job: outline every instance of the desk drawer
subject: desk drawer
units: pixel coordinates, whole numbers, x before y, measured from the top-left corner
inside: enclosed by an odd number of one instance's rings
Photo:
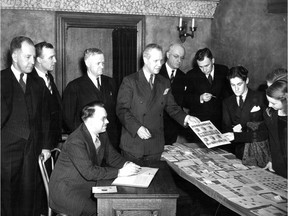
[[[177,199],[98,199],[97,201],[98,205],[97,209],[98,213],[98,216],[105,216],[109,215],[116,216],[171,216],[176,216],[176,205]]]
[[[160,210],[115,210],[113,214],[113,216],[160,216]]]

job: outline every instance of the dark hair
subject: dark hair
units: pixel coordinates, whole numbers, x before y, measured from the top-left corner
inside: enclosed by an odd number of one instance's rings
[[[102,50],[101,50],[97,48],[89,48],[85,50],[84,53],[84,62],[86,60],[91,56],[97,54],[103,54]]]
[[[95,107],[100,107],[104,108],[104,103],[101,101],[95,101],[91,102],[84,106],[83,110],[82,108],[81,119],[84,121],[90,117],[95,113]]]
[[[10,54],[12,55],[15,50],[21,49],[23,41],[24,42],[26,42],[31,45],[34,46],[34,45],[33,41],[29,38],[25,36],[18,36],[14,38],[13,38],[10,44]]]
[[[234,67],[230,68],[230,69],[227,75],[227,79],[229,80],[233,78],[237,77],[243,80],[244,81],[246,81],[248,77],[248,71],[245,67],[241,66],[238,66]]]
[[[277,80],[270,86],[266,89],[266,95],[277,100],[281,100],[282,101],[286,99],[287,99],[287,81],[285,80]]]
[[[287,80],[287,69],[282,68],[278,68],[276,69],[270,73],[269,72],[266,76],[266,81],[270,83],[274,83],[275,81],[280,80],[282,79]]]
[[[161,46],[157,44],[153,43],[149,44],[144,48],[143,54],[143,57],[150,58],[150,52],[152,49],[156,49],[162,52],[163,52],[163,50]]]
[[[211,59],[213,58],[213,55],[210,49],[206,48],[202,48],[204,49],[199,49],[196,53],[194,58],[196,62],[197,61],[203,61],[206,56],[208,58]]]
[[[54,49],[53,45],[50,43],[46,43],[48,42],[44,41],[42,42],[41,42],[35,45],[36,53],[36,58],[39,57],[41,57],[43,51],[43,47],[44,48]]]

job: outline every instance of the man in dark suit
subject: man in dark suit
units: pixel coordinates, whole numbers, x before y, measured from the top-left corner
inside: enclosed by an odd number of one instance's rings
[[[172,93],[177,104],[182,107],[185,90],[186,89],[185,82],[185,73],[178,68],[182,66],[181,65],[185,55],[185,51],[184,47],[180,44],[171,44],[166,54],[167,60],[165,64],[163,64],[159,72],[163,76],[170,80]],[[165,144],[170,145],[176,142],[178,134],[183,128],[172,118],[168,115],[166,111],[164,113],[164,130]]]
[[[198,119],[191,116],[187,115],[175,101],[171,91],[171,86],[169,80],[158,74],[162,65],[163,55],[161,46],[154,44],[149,44],[144,48],[143,55],[144,65],[141,70],[124,78],[120,87],[117,100],[116,112],[122,124],[122,130],[120,147],[125,158],[132,161],[140,164],[144,161],[149,160],[159,160],[164,148],[164,141],[163,114],[164,110],[174,119],[183,126],[188,124],[199,123]]]
[[[113,148],[105,131],[108,123],[107,114],[102,103],[95,101],[85,106],[82,111],[82,116],[83,122],[73,133],[68,136],[67,140],[64,144],[53,171],[49,182],[50,196],[50,205],[52,209],[70,215],[96,215],[96,203],[92,195],[92,187],[96,185],[96,181],[103,179],[111,179],[120,176],[127,176],[135,174],[139,171],[139,166],[133,163],[127,161]],[[102,162],[104,158],[107,165],[103,166]]]
[[[49,125],[49,120],[46,101],[44,100],[45,94],[45,90],[30,74],[34,66],[35,48],[31,39],[23,36],[19,36],[14,38],[11,42],[10,47],[10,51],[12,58],[12,63],[11,67],[1,71],[1,215],[7,216],[16,215],[40,215],[40,210],[36,203],[39,199],[39,184],[42,180],[38,166],[38,155],[42,152],[46,161],[50,156]]]
[[[263,167],[267,164],[270,158],[267,139],[268,139],[268,134],[267,129],[264,123],[263,113],[265,112],[266,107],[265,100],[265,96],[263,92],[258,92],[248,88],[249,79],[248,76],[248,70],[240,65],[236,67],[233,67],[229,70],[228,77],[232,89],[235,94],[223,100],[223,132],[231,132],[224,135],[230,136],[230,140],[233,141],[231,145],[227,146],[233,154],[235,152],[236,157],[245,160],[242,162],[248,165],[253,165]],[[245,146],[245,143],[253,143],[253,142],[258,144],[256,150],[249,152],[251,158],[243,157],[244,150]]]
[[[228,68],[224,65],[214,64],[215,60],[211,52],[208,48],[204,48],[197,51],[194,58],[194,68],[186,74],[187,87],[185,97],[185,107],[189,109],[189,114],[193,115],[197,117],[202,121],[209,120],[219,129],[221,129],[222,115],[222,102],[224,98],[232,94],[231,88],[228,81],[226,77],[228,72]]]
[[[65,89],[63,95],[63,114],[64,122],[66,129],[70,133],[76,129],[81,123],[81,111],[84,106],[90,102],[97,100],[103,101],[108,114],[108,119],[110,123],[107,128],[107,132],[111,140],[111,144],[117,149],[119,146],[120,133],[118,128],[119,123],[115,113],[116,101],[116,88],[113,79],[103,75],[104,63],[104,56],[103,52],[99,49],[95,48],[89,48],[84,51],[84,61],[87,68],[87,74],[84,75],[70,82]]]
[[[35,45],[36,51],[36,57],[35,66],[31,73],[35,78],[38,78],[40,83],[46,88],[47,92],[47,97],[44,99],[48,101],[49,116],[50,118],[50,137],[53,147],[57,147],[60,140],[61,140],[62,122],[62,113],[61,111],[62,107],[62,103],[60,95],[56,86],[52,75],[50,72],[54,70],[54,68],[56,61],[56,56],[54,48],[52,44],[46,42],[42,42]]]

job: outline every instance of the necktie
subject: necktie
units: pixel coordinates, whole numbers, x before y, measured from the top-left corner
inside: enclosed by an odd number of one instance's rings
[[[170,82],[173,83],[175,77],[174,72],[175,74],[175,70],[172,70],[172,72],[170,78]]]
[[[52,95],[52,90],[50,78],[48,75],[48,73],[46,74],[45,75],[47,79],[47,87]]]
[[[212,85],[212,81],[213,81],[211,74],[208,75],[208,80],[210,84],[211,85]]]
[[[241,94],[239,97],[239,107],[242,108],[243,106],[243,99]]]
[[[97,77],[97,87],[100,92],[100,79],[99,81],[100,77],[101,76]]]
[[[97,153],[98,153],[99,148],[101,144],[100,140],[99,139],[97,135],[96,138],[94,141],[94,145]]]
[[[153,76],[155,75],[151,74],[150,77],[149,82],[151,90],[153,89]]]
[[[25,93],[26,89],[26,84],[23,79],[24,73],[21,73],[20,76],[19,83],[21,87],[22,88],[24,93]]]

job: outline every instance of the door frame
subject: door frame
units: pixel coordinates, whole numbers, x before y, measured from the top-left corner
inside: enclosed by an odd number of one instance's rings
[[[118,27],[137,27],[137,71],[140,68],[141,56],[144,45],[145,27],[145,16],[142,15],[108,14],[82,13],[74,12],[56,12],[56,46],[57,58],[55,78],[56,84],[58,87],[61,96],[65,88],[64,83],[66,83],[65,73],[66,69],[66,48],[67,30],[72,27],[75,28],[103,28],[114,29]]]

